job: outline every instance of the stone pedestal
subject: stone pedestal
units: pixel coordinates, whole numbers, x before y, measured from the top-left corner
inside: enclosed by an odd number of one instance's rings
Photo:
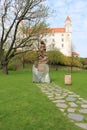
[[[71,81],[71,74],[65,74],[65,84],[68,85],[72,84]]]
[[[38,65],[37,69],[33,64],[33,82],[41,82],[50,83],[49,69],[49,68],[48,64],[38,64]]]

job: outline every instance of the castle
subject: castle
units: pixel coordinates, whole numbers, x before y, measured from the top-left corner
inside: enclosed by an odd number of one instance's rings
[[[48,32],[44,35],[42,39],[44,39],[42,40],[46,43],[47,49],[47,50],[54,49],[52,48],[57,49],[65,55],[67,56],[71,56],[72,54],[72,27],[70,17],[69,19],[68,15],[65,21],[65,26],[62,28],[50,28]]]
[[[42,38],[39,39],[44,41],[46,45],[46,49],[48,50],[52,50],[52,49],[56,50],[55,49],[60,51],[61,52],[66,56],[72,56],[72,29],[71,20],[69,16],[67,16],[65,20],[65,24],[64,27],[60,28],[48,28],[45,33],[44,33]],[[20,33],[19,36],[20,38],[23,37],[22,31],[20,31],[18,32]],[[20,27],[21,29],[23,24],[21,21],[19,29],[20,30]]]

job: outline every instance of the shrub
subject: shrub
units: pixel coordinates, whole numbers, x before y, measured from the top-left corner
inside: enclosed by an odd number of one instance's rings
[[[49,51],[47,52],[49,60],[49,64],[55,64],[53,65],[58,64],[62,64],[63,62],[63,54],[61,52],[57,51]]]
[[[32,63],[37,60],[38,56],[36,51],[31,51],[33,52],[28,52],[25,54],[24,55],[24,62],[27,63]]]
[[[17,55],[19,56],[15,56],[9,63],[8,68],[10,70],[17,70],[21,68],[22,68],[23,64],[22,62],[22,58],[21,55]]]
[[[51,65],[55,65],[58,66],[59,65],[66,66],[81,67],[83,66],[82,63],[81,63],[79,58],[71,57],[64,56],[61,52],[57,50],[58,51],[54,50],[50,50],[52,51],[48,51],[47,53],[49,61],[50,66]],[[25,65],[23,64],[28,64],[26,65],[34,63],[34,61],[38,60],[38,56],[37,51],[31,51],[33,52],[28,52],[24,54],[19,55],[14,58],[13,57],[13,61],[12,59],[9,65],[9,69],[14,70],[21,68],[21,66]]]

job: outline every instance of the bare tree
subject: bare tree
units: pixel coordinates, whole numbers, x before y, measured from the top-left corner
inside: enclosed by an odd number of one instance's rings
[[[8,64],[11,58],[18,54],[18,51],[16,51],[20,48],[24,48],[22,47],[28,48],[28,50],[32,50],[32,45],[35,43],[32,41],[37,40],[38,32],[37,34],[39,28],[36,29],[37,24],[39,25],[40,22],[44,21],[44,18],[46,18],[48,14],[48,9],[45,5],[44,7],[44,1],[46,0],[0,0],[0,35],[0,63],[4,73],[7,74],[8,74]],[[21,27],[22,33],[21,31],[20,35],[18,31],[20,30],[19,27]],[[28,28],[28,33],[27,30],[27,26]],[[23,26],[19,26],[22,24]],[[23,21],[23,24],[22,23]],[[25,50],[26,52],[26,49]]]

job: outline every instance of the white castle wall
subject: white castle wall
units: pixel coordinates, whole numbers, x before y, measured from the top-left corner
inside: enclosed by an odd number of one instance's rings
[[[46,44],[47,48],[47,50],[53,49],[57,49],[63,53],[63,54],[67,56],[71,56],[71,33],[65,33],[67,32],[63,33],[58,33],[50,34],[52,33],[45,35],[47,36],[44,36],[42,40],[44,40]]]
[[[72,29],[71,23],[70,19],[67,19],[66,17],[65,25],[65,29],[64,27],[65,31],[63,32],[53,32],[47,33],[43,36],[42,41],[43,39],[46,44],[47,48],[47,50],[52,49],[54,48],[59,50],[60,51],[65,55],[67,56],[71,56],[72,41],[72,31],[71,33]],[[55,28],[54,29],[55,31]]]
[[[46,32],[43,37],[41,35],[42,39],[39,40],[45,40],[43,41],[47,44],[46,45],[47,50],[51,50],[54,49],[54,50],[56,49],[63,53],[63,54],[67,56],[71,56],[72,41],[72,28],[71,21],[69,17],[67,17],[65,21],[65,23],[64,27],[60,28],[50,28],[50,31]],[[22,27],[23,29],[23,25],[24,24],[20,23],[19,31],[19,35],[18,35],[21,40],[21,35],[23,38],[23,34],[22,34],[23,32]],[[36,46],[34,43],[34,46],[37,50],[37,40],[36,42]],[[64,30],[61,30],[62,29]]]

